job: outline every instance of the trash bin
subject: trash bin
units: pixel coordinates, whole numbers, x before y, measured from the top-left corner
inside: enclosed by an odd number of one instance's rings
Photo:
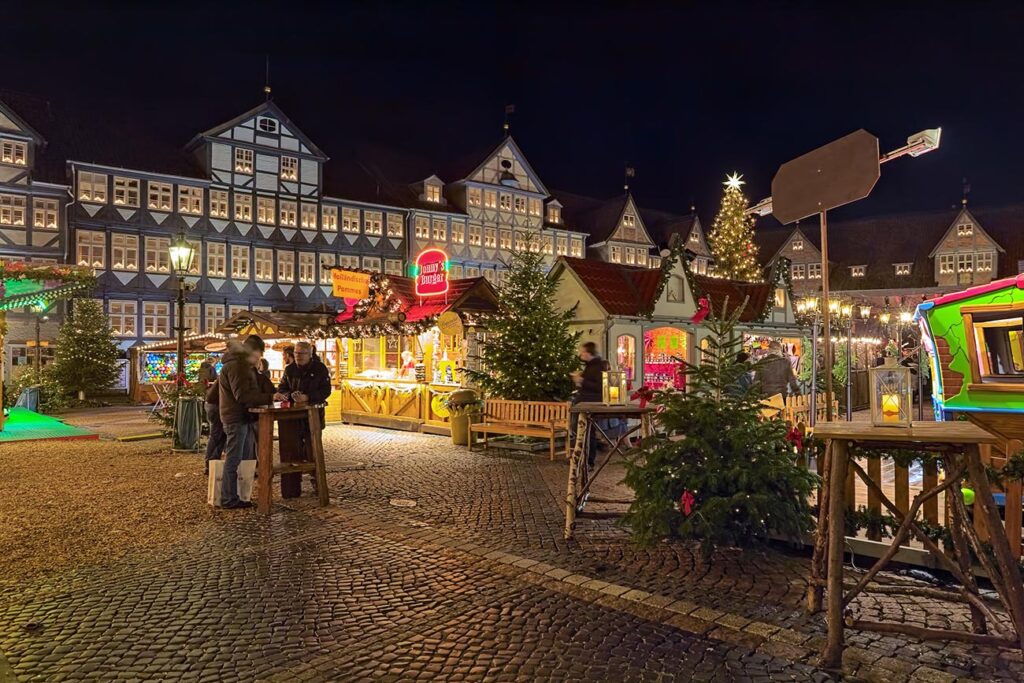
[[[199,397],[185,396],[179,396],[176,404],[174,422],[174,435],[173,446],[174,450],[197,451],[199,447],[201,428],[201,410],[202,402]]]
[[[452,441],[454,445],[470,446],[472,438],[469,427],[476,414],[476,410],[480,403],[475,391],[468,389],[452,391],[448,398],[448,405],[450,413],[450,428]]]

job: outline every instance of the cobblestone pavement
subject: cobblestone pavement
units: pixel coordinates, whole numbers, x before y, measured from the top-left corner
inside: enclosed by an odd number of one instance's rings
[[[286,501],[267,519],[245,512],[219,516],[207,535],[171,551],[102,568],[85,568],[45,582],[12,588],[0,595],[0,677],[42,681],[169,680],[219,681],[532,680],[826,680],[830,677],[813,666],[823,631],[820,618],[802,615],[806,557],[775,552],[723,552],[706,564],[685,544],[665,544],[641,550],[612,522],[583,521],[573,542],[561,539],[565,465],[540,456],[470,453],[439,437],[333,425],[324,433],[333,506],[320,510],[309,497]],[[871,634],[855,634],[843,669],[849,676],[884,681],[1022,680],[1021,657],[968,646],[923,644]],[[963,615],[928,604],[864,599],[856,607],[863,615],[884,612],[921,624],[963,623]],[[416,501],[414,506],[396,507],[396,499]]]

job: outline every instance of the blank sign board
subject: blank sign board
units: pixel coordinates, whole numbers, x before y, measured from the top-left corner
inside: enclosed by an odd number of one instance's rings
[[[820,213],[866,197],[871,191],[880,176],[878,138],[862,129],[781,165],[772,182],[772,213],[781,223],[786,224]]]

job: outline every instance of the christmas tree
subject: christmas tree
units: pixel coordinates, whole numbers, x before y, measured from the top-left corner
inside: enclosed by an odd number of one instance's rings
[[[714,271],[717,276],[730,279],[753,282],[761,280],[761,270],[756,260],[757,248],[753,241],[754,217],[745,213],[749,203],[740,188],[744,184],[740,176],[732,174],[725,183],[725,191],[720,209],[714,220],[709,237],[710,246],[714,260]]]
[[[59,330],[54,363],[47,371],[68,393],[104,390],[116,381],[120,372],[117,362],[119,352],[101,303],[90,299],[81,299],[74,302],[72,316],[64,322]]]
[[[743,546],[773,534],[794,538],[813,529],[814,522],[808,502],[818,477],[797,464],[793,444],[787,441],[788,427],[780,418],[762,418],[759,394],[747,379],[757,365],[735,360],[741,348],[741,335],[735,334],[737,315],[707,318],[706,326],[710,334],[701,366],[687,366],[687,392],[659,392],[654,400],[662,407],[658,415],[661,433],[644,440],[637,454],[628,461],[625,482],[636,492],[627,517],[637,541],[650,544],[668,536],[700,540],[706,554],[718,546]]]
[[[576,353],[580,332],[570,332],[569,325],[574,316],[574,309],[561,311],[555,303],[556,282],[546,276],[543,254],[525,250],[514,253],[508,264],[506,283],[498,291],[499,311],[486,320],[487,338],[481,343],[480,370],[466,370],[472,381],[489,396],[513,400],[562,401],[568,399],[573,389],[570,373],[577,370],[581,364]]]

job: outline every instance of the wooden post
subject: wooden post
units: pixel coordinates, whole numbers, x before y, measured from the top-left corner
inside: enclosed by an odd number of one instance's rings
[[[257,457],[257,467],[259,475],[257,490],[258,497],[257,504],[257,511],[262,514],[269,514],[271,509],[273,470],[273,434],[274,416],[268,412],[263,412],[258,414]]]
[[[315,473],[319,504],[326,507],[329,503],[329,495],[322,442],[322,433],[318,408],[310,406],[307,411],[310,436],[311,454],[316,466]]]
[[[823,582],[827,574],[826,564],[827,558],[827,544],[829,536],[829,490],[832,451],[832,440],[826,443],[823,454],[818,460],[818,465],[821,482],[818,492],[818,499],[819,511],[817,528],[811,566],[811,581],[808,586],[807,599],[807,612],[814,615],[822,610]]]
[[[576,441],[573,445],[569,459],[569,468],[567,488],[565,503],[566,508],[565,515],[565,525],[563,535],[566,540],[571,539],[575,530],[576,507],[576,493],[579,482],[577,481],[578,471],[581,459],[585,457],[583,452],[588,426],[588,417],[585,412],[581,412],[576,415],[577,423]],[[570,421],[572,418],[572,413],[570,413]]]
[[[906,513],[909,509],[910,504],[909,487],[909,472],[908,468],[894,463],[894,475],[895,497],[894,503],[899,511]]]
[[[822,666],[826,668],[840,668],[844,643],[843,598],[843,576],[845,497],[847,474],[848,443],[844,440],[838,439],[832,442],[831,449],[829,492],[828,546],[827,565],[827,641],[821,660]]]
[[[881,487],[882,485],[882,464],[880,456],[867,459],[867,469],[869,477]],[[881,504],[880,499],[877,494],[872,488],[868,487],[867,506],[870,512],[881,515]],[[881,541],[881,534],[879,529],[872,529],[868,528],[867,533],[869,540],[876,541]]]
[[[947,525],[950,531],[957,563],[965,577],[971,575],[971,558],[967,541],[964,535],[964,527],[969,522],[960,515],[961,506],[951,503],[951,496],[960,496],[960,483],[955,483],[952,488],[952,494],[946,496],[948,519]],[[972,624],[972,632],[980,634],[986,633],[987,629],[984,614],[973,604],[969,606]],[[955,455],[946,456],[947,469],[953,472]],[[967,588],[976,590],[976,586],[967,586]]]
[[[923,474],[922,489],[927,490],[932,488],[937,485],[938,481],[936,464],[933,462],[925,462],[922,464]],[[938,502],[937,497],[926,501],[923,507],[925,520],[932,524],[938,524]]]

